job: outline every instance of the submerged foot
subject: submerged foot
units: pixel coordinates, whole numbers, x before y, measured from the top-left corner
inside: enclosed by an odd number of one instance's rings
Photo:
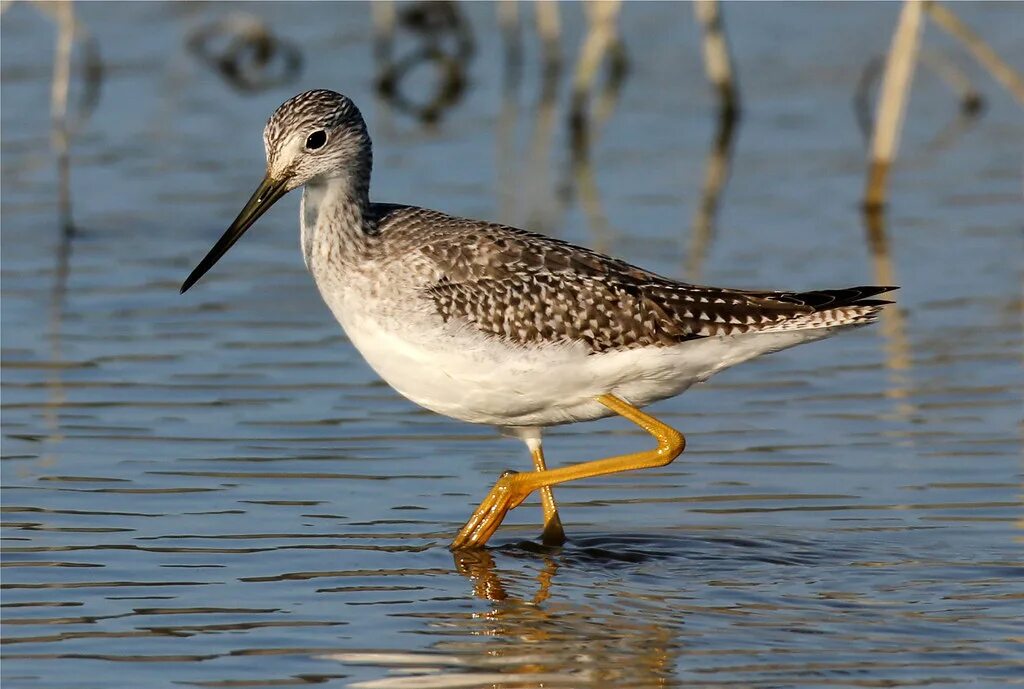
[[[528,494],[521,489],[517,471],[506,471],[499,478],[494,486],[450,544],[450,550],[458,550],[468,548],[481,548],[498,528],[509,511],[521,504]]]

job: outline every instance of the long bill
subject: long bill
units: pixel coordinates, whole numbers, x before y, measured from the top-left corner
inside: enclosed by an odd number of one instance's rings
[[[278,200],[287,193],[286,179],[275,180],[266,175],[260,184],[230,226],[188,277],[181,286],[180,293],[184,293],[210,270],[217,262],[260,217]]]

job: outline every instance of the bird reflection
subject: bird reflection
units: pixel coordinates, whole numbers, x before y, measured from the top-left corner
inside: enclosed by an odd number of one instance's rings
[[[474,595],[481,599],[496,602],[509,600],[506,589],[498,575],[494,559],[488,550],[471,550],[453,551],[455,570],[472,582]],[[538,589],[531,602],[534,606],[550,598],[550,586],[559,566],[550,555],[542,555],[544,564],[538,579]]]
[[[584,541],[572,549],[551,547],[525,542],[492,550],[463,550],[452,553],[455,571],[467,580],[473,596],[480,601],[468,610],[461,596],[450,609],[405,615],[423,619],[431,634],[441,638],[422,652],[370,651],[334,653],[323,657],[348,664],[369,665],[391,669],[388,676],[357,685],[382,689],[410,689],[426,687],[540,686],[551,687],[604,687],[633,686],[656,687],[672,685],[682,647],[678,637],[682,620],[676,600],[661,599],[653,592],[641,597],[615,594],[613,584],[597,585],[579,581],[582,575],[622,567],[624,562],[646,561],[646,553],[624,557],[620,547],[608,552],[604,543],[588,546]],[[507,571],[499,570],[495,556],[509,562]]]
[[[516,595],[513,590],[523,587],[520,569],[515,580],[505,583],[490,550],[453,552],[456,571],[468,580],[476,597],[492,604],[490,611],[462,621],[476,628],[475,634],[493,638],[496,642],[488,647],[487,654],[492,659],[506,659],[511,662],[502,663],[502,675],[524,675],[523,681],[539,674],[556,678],[554,684],[559,685],[570,679],[593,686],[615,686],[626,680],[644,686],[660,686],[669,681],[677,652],[671,625],[628,610],[614,610],[575,603],[564,597],[554,597],[562,550],[527,543],[508,552],[520,556],[527,563],[535,559],[541,564],[527,595]],[[439,644],[438,650],[453,653],[480,650],[477,646],[455,641]],[[520,677],[506,677],[504,681],[518,681]]]

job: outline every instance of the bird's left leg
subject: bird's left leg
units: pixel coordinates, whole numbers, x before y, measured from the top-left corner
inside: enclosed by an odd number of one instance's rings
[[[482,547],[501,523],[508,511],[518,506],[532,492],[564,482],[645,468],[664,466],[673,461],[685,448],[685,439],[682,434],[622,399],[610,394],[605,394],[595,398],[598,402],[644,429],[657,440],[657,447],[647,450],[550,470],[520,473],[514,472],[504,473],[455,538],[450,546],[453,550]]]
[[[545,486],[539,489],[542,504],[544,519],[544,525],[541,538],[544,545],[558,546],[565,543],[566,537],[557,509],[552,490],[550,486]],[[539,432],[536,437],[527,437],[525,441],[531,453],[535,472],[541,472],[547,470],[543,453]]]

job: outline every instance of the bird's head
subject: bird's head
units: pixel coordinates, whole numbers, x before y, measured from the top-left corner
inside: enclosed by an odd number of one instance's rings
[[[305,92],[286,101],[272,114],[264,129],[263,135],[267,164],[264,178],[229,228],[184,282],[181,288],[182,293],[195,284],[274,203],[290,191],[311,182],[339,180],[354,194],[366,198],[372,161],[371,143],[363,117],[351,99],[334,91],[319,89]]]
[[[361,172],[370,151],[370,141],[362,115],[351,99],[337,92],[322,89],[304,92],[283,103],[270,117],[264,129],[263,136],[267,162],[267,177],[283,184],[288,191],[315,179],[348,176]]]

